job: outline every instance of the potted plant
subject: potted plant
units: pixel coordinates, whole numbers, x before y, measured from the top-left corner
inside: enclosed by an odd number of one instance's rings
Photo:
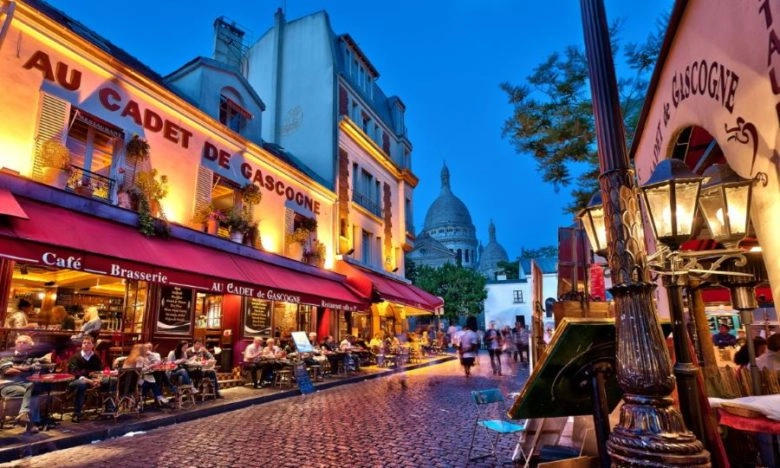
[[[230,232],[231,241],[239,242],[243,242],[244,235],[248,232],[252,224],[247,213],[243,209],[236,207],[228,214],[223,224]]]
[[[299,228],[307,231],[310,233],[316,232],[318,224],[316,218],[302,218],[299,223]]]
[[[167,196],[168,189],[167,185],[168,179],[166,175],[160,175],[158,180],[158,171],[155,169],[147,171],[141,171],[136,174],[134,187],[130,190],[131,196],[138,200],[145,199],[148,205],[151,215],[155,217],[159,216],[161,210],[160,201]]]
[[[311,244],[311,248],[304,252],[304,257],[309,264],[322,268],[324,265],[325,256],[326,252],[326,247],[324,243],[317,240],[313,240]]]
[[[287,234],[286,238],[289,257],[301,261],[304,251],[304,244],[308,243],[311,236],[311,232],[302,228],[297,228],[291,233]]]
[[[126,154],[127,162],[135,165],[148,159],[150,155],[150,146],[148,142],[137,134],[134,134],[131,139],[126,145]]]
[[[56,139],[49,139],[41,145],[40,154],[40,164],[42,168],[42,178],[43,182],[60,188],[64,188],[70,176],[71,170],[71,157],[70,152],[66,146]]]
[[[255,205],[260,203],[262,199],[262,194],[259,187],[253,183],[249,183],[241,188],[240,194],[243,202],[251,206]]]
[[[206,204],[202,204],[196,211],[193,217],[193,222],[201,224],[206,227],[206,232],[210,234],[217,234],[218,226],[227,220],[227,216],[211,202]]]

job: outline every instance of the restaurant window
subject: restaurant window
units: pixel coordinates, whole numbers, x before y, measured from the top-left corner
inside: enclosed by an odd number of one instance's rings
[[[72,173],[67,185],[69,189],[74,189],[78,186],[88,186],[94,190],[93,195],[108,199],[114,184],[111,175],[112,160],[117,148],[117,142],[122,140],[122,134],[117,130],[112,129],[109,125],[77,109],[71,109],[71,121],[68,131],[66,145],[71,154],[71,163]]]
[[[146,282],[133,281],[76,270],[69,270],[17,262],[14,266],[11,276],[10,288],[7,292],[8,312],[15,311],[19,300],[23,298],[33,303],[33,312],[27,316],[29,326],[45,330],[58,330],[72,319],[73,329],[78,330],[82,324],[84,312],[90,307],[96,307],[102,323],[102,329],[106,331],[123,331],[129,333],[141,333],[147,304],[147,294],[148,286]],[[0,341],[0,347],[6,344]]]
[[[220,96],[219,121],[235,132],[240,133],[244,130],[248,121],[252,116],[250,112],[242,105],[242,101],[239,95],[231,90],[225,89]]]
[[[523,294],[522,290],[513,290],[513,303],[523,303]]]
[[[217,295],[202,293],[198,292],[196,298],[196,307],[195,311],[196,319],[196,328],[221,329],[222,325],[221,321],[222,317],[222,295]]]

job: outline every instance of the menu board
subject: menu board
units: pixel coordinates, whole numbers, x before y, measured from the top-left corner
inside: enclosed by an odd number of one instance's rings
[[[189,335],[191,332],[193,309],[193,301],[194,291],[176,286],[160,286],[161,293],[157,324],[157,332],[171,334]]]
[[[271,307],[272,301],[254,298],[245,298],[244,314],[244,334],[246,337],[263,336],[271,336]]]

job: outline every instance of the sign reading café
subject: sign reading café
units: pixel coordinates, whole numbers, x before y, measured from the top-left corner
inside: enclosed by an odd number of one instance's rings
[[[138,126],[149,132],[159,134],[165,139],[183,149],[189,149],[194,139],[194,132],[161,114],[154,109],[144,106],[132,98],[125,96],[113,87],[103,86],[97,92],[98,102],[105,110],[116,114],[120,117],[130,119]],[[244,160],[241,155],[219,147],[214,143],[204,140],[201,150],[201,158],[215,164],[220,168],[239,174],[245,179],[245,183],[254,183],[275,196],[283,197],[315,214],[320,214],[320,203],[309,194],[289,185],[272,174],[266,173]],[[60,86],[69,91],[77,91],[81,88],[82,72],[66,63],[52,60],[48,53],[38,50],[25,61],[23,68],[30,70],[38,70],[44,79]]]
[[[643,119],[639,126],[633,151],[639,185],[646,183],[658,162],[669,157],[681,132],[690,127],[700,127],[710,134],[723,152],[728,165],[743,178],[755,179],[750,214],[764,257],[775,302],[780,301],[780,263],[767,260],[780,257],[780,236],[776,235],[780,225],[780,3],[767,0],[745,1],[719,0],[700,0],[677,4],[676,8],[680,9],[679,22],[670,24],[668,33],[669,49],[663,51],[655,70],[653,88],[649,90]]]

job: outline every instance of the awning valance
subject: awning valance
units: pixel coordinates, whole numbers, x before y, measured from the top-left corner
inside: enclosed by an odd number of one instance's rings
[[[367,308],[367,301],[346,284],[346,278],[331,272],[309,273],[174,238],[164,239],[143,236],[133,227],[59,207],[19,197],[20,206],[29,216],[29,220],[15,219],[0,227],[0,256],[27,263],[82,271],[93,273],[228,294],[233,294],[271,300],[308,304],[335,309],[354,310]]]

